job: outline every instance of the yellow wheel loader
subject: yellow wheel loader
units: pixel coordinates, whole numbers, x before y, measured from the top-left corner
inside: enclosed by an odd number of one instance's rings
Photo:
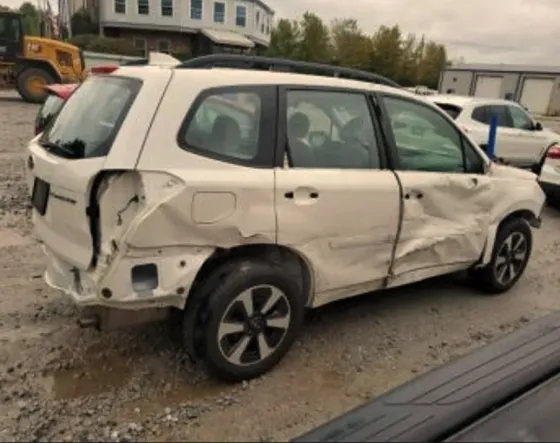
[[[22,15],[16,12],[8,12],[0,11],[0,85],[7,87],[14,87],[25,101],[36,103],[41,103],[48,97],[44,86],[54,83],[60,83],[79,82],[84,78],[85,66],[83,53],[78,47],[56,40],[41,37],[25,36],[22,23]]]

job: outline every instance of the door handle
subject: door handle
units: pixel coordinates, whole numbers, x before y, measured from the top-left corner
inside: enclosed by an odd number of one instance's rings
[[[308,195],[310,199],[318,199],[319,195],[320,194],[316,191],[310,191]],[[287,199],[294,199],[294,191],[288,191],[284,193],[284,197]]]
[[[404,199],[408,199],[415,198],[419,199],[423,198],[423,193],[419,191],[412,191],[414,192],[409,192],[404,195]]]

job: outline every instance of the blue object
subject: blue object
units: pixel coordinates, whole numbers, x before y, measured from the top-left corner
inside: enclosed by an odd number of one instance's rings
[[[490,126],[488,142],[487,147],[487,154],[491,161],[496,159],[495,152],[497,129],[498,117],[495,115],[491,118]]]

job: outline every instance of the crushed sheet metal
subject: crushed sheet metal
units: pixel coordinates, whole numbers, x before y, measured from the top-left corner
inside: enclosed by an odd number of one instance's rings
[[[397,278],[406,273],[425,268],[438,267],[455,263],[474,262],[481,256],[486,240],[486,233],[491,220],[490,212],[494,203],[495,197],[493,185],[488,177],[463,174],[437,174],[426,172],[398,172],[403,187],[404,199],[404,210],[402,226],[396,249],[390,278]]]

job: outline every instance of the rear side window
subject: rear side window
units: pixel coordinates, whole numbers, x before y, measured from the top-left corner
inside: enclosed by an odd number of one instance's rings
[[[472,111],[471,118],[474,120],[485,124],[490,125],[493,116],[495,115],[498,119],[497,124],[502,127],[511,127],[511,123],[505,106],[497,105],[486,105],[477,107]]]
[[[241,88],[222,88],[203,92],[195,102],[188,114],[178,136],[178,143],[181,148],[202,155],[224,161],[252,166],[272,166],[273,146],[271,136],[275,122],[275,116],[269,112],[273,104],[271,100],[266,100],[271,88],[255,87]],[[267,101],[271,102],[268,106]]]
[[[451,118],[455,120],[459,115],[462,111],[462,108],[458,106],[446,103],[435,103],[435,104],[447,113]]]
[[[40,144],[54,154],[64,157],[76,159],[98,157],[107,155],[116,136],[141,86],[141,81],[136,79],[112,76],[89,77],[71,96],[56,118],[40,139]]]

